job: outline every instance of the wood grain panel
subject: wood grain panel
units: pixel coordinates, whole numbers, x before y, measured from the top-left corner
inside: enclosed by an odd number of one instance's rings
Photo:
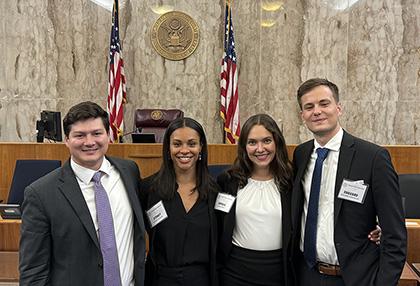
[[[412,263],[419,263],[420,261],[420,219],[408,219],[406,220],[407,232],[407,250],[408,248],[407,255],[407,262]]]
[[[0,218],[0,251],[19,251],[20,229],[21,221],[19,220],[4,220]]]
[[[209,151],[208,162],[210,164],[229,164],[233,163],[233,162],[236,157],[237,151],[237,146],[235,145],[219,144],[212,144],[208,146],[208,153]]]
[[[395,168],[399,174],[420,173],[420,146],[414,145],[399,145],[395,146],[385,146],[388,150],[390,152],[391,158]]]
[[[411,268],[408,263],[405,263],[401,276],[399,281],[398,286],[415,286],[419,285],[420,281],[419,277],[416,274]]]
[[[18,252],[1,252],[0,250],[0,282],[17,282],[19,278],[18,267]]]
[[[162,160],[162,144],[129,144],[124,147],[123,157],[135,161],[139,167],[141,172],[141,177],[144,178],[158,171],[160,167]]]

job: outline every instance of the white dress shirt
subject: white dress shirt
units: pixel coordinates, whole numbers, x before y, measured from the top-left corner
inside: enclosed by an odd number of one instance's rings
[[[119,173],[113,165],[104,157],[100,170],[105,174],[101,177],[101,182],[108,196],[111,208],[113,219],[117,248],[120,271],[122,286],[130,286],[134,285],[134,264],[133,241],[133,214],[126,190],[122,181]],[[78,164],[71,158],[71,166],[76,176],[79,185],[90,212],[97,235],[98,235],[98,223],[97,219],[94,188],[94,184],[91,180],[96,171],[84,167]]]
[[[330,150],[323,164],[321,183],[320,188],[317,233],[316,246],[318,261],[338,265],[338,258],[335,247],[334,240],[334,203],[336,178],[340,148],[343,136],[343,130],[341,127],[339,132],[322,147],[315,139],[314,144],[314,148],[307,168],[302,180],[303,189],[305,194],[304,199],[304,205],[301,223],[301,234],[300,249],[303,251],[305,228],[311,185],[312,177],[316,159],[317,157],[316,148],[327,148]]]
[[[236,199],[236,220],[232,239],[232,243],[237,246],[248,249],[264,251],[282,249],[282,213],[280,193],[273,179],[265,181],[259,181],[249,178],[246,186],[238,191]]]

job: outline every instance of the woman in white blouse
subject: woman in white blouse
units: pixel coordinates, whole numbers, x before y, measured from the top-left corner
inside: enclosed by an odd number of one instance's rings
[[[221,265],[220,278],[220,286],[289,286],[294,285],[294,278],[292,274],[292,266],[290,262],[291,216],[290,212],[293,169],[288,157],[285,141],[283,135],[275,121],[267,114],[257,114],[249,118],[242,127],[241,133],[238,144],[237,157],[231,169],[219,176],[217,181],[221,188],[221,192],[218,196],[215,206],[218,222],[218,233],[219,237],[218,258]],[[368,236],[370,240],[379,243],[380,237],[380,230],[373,230]]]
[[[216,201],[216,207],[219,219],[219,253],[222,265],[220,280],[222,286],[279,285],[291,285],[291,273],[287,259],[289,255],[287,248],[291,235],[290,201],[293,172],[288,156],[284,138],[277,124],[268,114],[258,114],[249,118],[242,127],[241,133],[238,144],[238,154],[232,168],[218,177],[218,182],[225,194],[223,206],[227,205],[228,207],[220,207]]]

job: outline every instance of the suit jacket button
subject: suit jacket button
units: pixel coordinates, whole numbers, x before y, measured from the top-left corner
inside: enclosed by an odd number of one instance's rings
[[[101,261],[99,261],[98,266],[101,268],[103,268],[103,262]]]

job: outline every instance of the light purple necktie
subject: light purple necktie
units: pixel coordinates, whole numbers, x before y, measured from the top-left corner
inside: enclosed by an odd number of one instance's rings
[[[121,284],[119,265],[113,221],[111,208],[107,194],[100,180],[103,173],[99,171],[94,174],[92,180],[94,183],[96,211],[99,229],[99,239],[103,260],[104,286],[120,286]]]

